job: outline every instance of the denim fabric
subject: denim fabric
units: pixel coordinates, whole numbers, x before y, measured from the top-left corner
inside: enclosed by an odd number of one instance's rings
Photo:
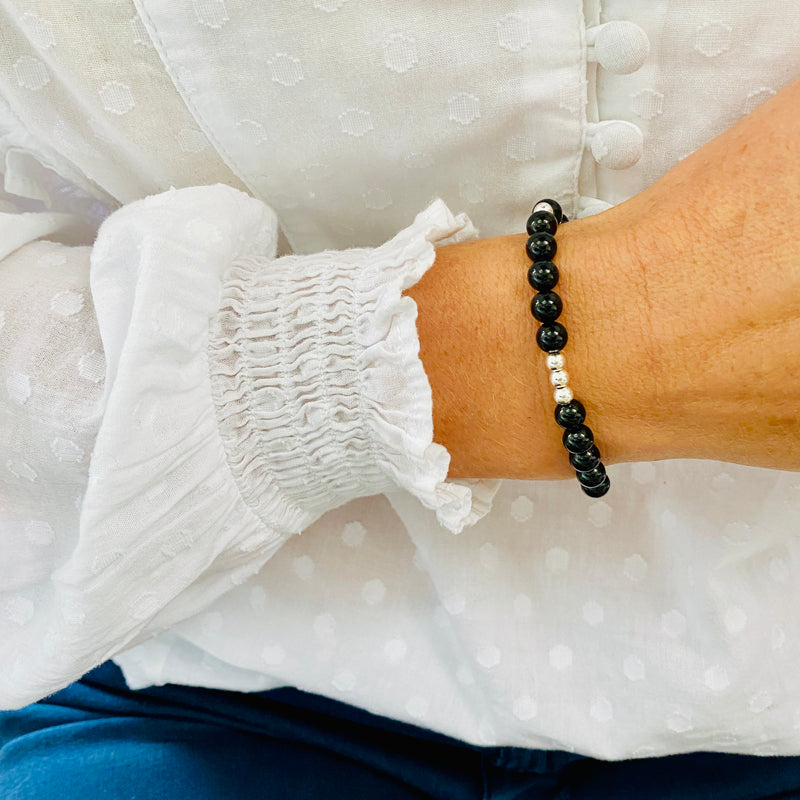
[[[604,762],[558,751],[474,747],[417,727],[377,717],[341,703],[289,689],[249,694],[175,686],[129,691],[117,666],[107,662],[64,691],[19,711],[0,713],[0,799],[5,800],[184,800],[278,800],[301,798],[320,800],[398,800],[428,798],[447,800],[770,800],[800,797],[800,757],[759,757],[703,753],[621,762]]]

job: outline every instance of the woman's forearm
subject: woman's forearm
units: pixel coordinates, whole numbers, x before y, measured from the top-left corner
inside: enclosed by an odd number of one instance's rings
[[[795,83],[682,162],[644,192],[606,213],[560,226],[558,236],[559,293],[565,302],[562,320],[570,334],[565,353],[571,386],[585,406],[605,463],[668,458],[705,458],[783,469],[800,469],[800,243],[796,219],[800,218],[800,146],[796,132],[800,82]],[[572,476],[553,415],[554,402],[543,355],[534,342],[537,325],[527,309],[533,292],[526,279],[525,235],[519,234],[440,248],[435,266],[407,293],[417,301],[420,354],[433,388],[434,438],[452,453],[450,477],[554,478]]]

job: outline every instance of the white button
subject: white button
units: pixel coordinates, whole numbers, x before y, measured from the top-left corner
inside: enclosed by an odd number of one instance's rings
[[[620,120],[614,120],[587,124],[587,143],[596,162],[600,165],[609,169],[617,170],[626,169],[634,165],[641,158],[643,150],[643,135],[641,130],[632,123]]]
[[[629,74],[641,68],[649,53],[650,44],[646,32],[640,27],[631,21],[613,21],[586,29],[586,39],[588,47],[587,57],[589,61],[597,61],[604,69],[616,74]]]

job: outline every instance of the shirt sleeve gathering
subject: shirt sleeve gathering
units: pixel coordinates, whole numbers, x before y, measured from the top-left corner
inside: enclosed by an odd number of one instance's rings
[[[297,535],[327,511],[356,498],[403,489],[433,511],[444,529],[457,533],[489,512],[496,482],[446,481],[450,454],[433,440],[431,390],[418,354],[415,302],[402,294],[434,263],[436,245],[475,237],[471,222],[435,200],[406,228],[380,247],[276,257],[277,220],[266,204],[227,185],[173,189],[123,206],[103,221],[92,247],[69,247],[49,241],[19,242],[0,264],[0,374],[3,380],[0,497],[2,518],[0,583],[0,707],[19,707],[59,689],[103,661],[193,615],[259,570],[289,536]],[[74,493],[75,518],[49,518],[48,485]],[[28,214],[5,215],[6,242],[24,217],[32,239],[48,232]],[[77,360],[83,381],[70,381],[59,371]],[[44,378],[31,384],[30,373],[38,369]]]

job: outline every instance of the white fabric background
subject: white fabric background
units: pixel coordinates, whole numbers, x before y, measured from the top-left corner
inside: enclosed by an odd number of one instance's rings
[[[219,526],[204,511],[233,465],[259,460],[258,446],[221,444],[202,372],[208,333],[183,322],[192,309],[215,316],[212,298],[225,296],[223,274],[244,251],[261,254],[265,293],[286,262],[271,260],[272,248],[304,254],[295,265],[311,274],[332,263],[341,264],[343,285],[354,285],[378,260],[366,249],[358,259],[319,251],[374,247],[393,238],[437,195],[488,236],[520,230],[533,198],[557,195],[569,214],[595,213],[634,194],[800,74],[800,13],[793,2],[635,2],[371,3],[361,0],[257,4],[224,0],[109,2],[83,11],[58,0],[0,3],[0,152],[5,176],[0,273],[0,663],[3,704],[18,704],[73,680],[90,665],[115,654],[133,686],[168,681],[251,690],[288,683],[479,743],[563,748],[611,758],[702,750],[800,754],[797,616],[799,479],[796,475],[707,462],[668,462],[613,466],[613,492],[601,500],[582,499],[572,482],[507,482],[454,489],[470,525],[456,537],[438,523],[434,501],[392,477],[383,494],[359,497],[313,518],[298,516],[282,528],[275,508],[248,506],[242,476],[230,483]],[[187,423],[202,418],[215,451],[184,467],[199,450],[141,404],[156,395]],[[423,388],[392,412],[389,398],[374,410],[423,432],[431,401]],[[416,356],[408,311],[388,306],[407,326],[400,348],[382,358],[386,376]],[[422,258],[395,264],[417,278],[433,257],[421,219],[408,235]],[[115,519],[119,498],[96,490],[110,485],[131,491],[143,512]],[[129,481],[143,451],[148,458],[146,491]],[[288,350],[279,337],[275,353],[263,353],[266,377]],[[110,352],[165,359],[144,377],[141,363]],[[435,469],[413,475],[430,487],[443,477],[440,453]],[[255,393],[243,400],[264,421],[268,399]],[[381,317],[362,306],[352,312],[379,333]],[[317,385],[297,365],[293,386]],[[308,355],[326,355],[323,340],[306,344]],[[164,628],[165,632],[121,654],[119,649]],[[121,205],[104,230],[93,249],[93,231]],[[634,22],[640,33],[600,24]],[[134,201],[178,186],[143,206]],[[340,430],[340,454],[354,442]],[[389,280],[375,295],[390,300]],[[283,237],[276,243],[270,208]]]

